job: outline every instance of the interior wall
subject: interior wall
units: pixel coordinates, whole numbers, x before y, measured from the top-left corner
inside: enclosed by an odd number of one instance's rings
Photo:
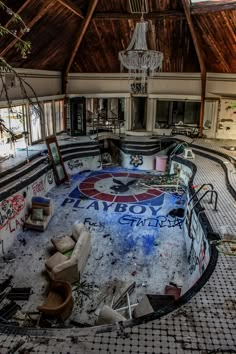
[[[131,130],[131,103],[129,87],[130,85],[127,74],[70,74],[68,78],[68,95],[72,97],[75,96],[96,97],[125,97],[125,122],[125,129]],[[201,80],[200,73],[161,73],[148,81],[147,106],[147,130],[152,130],[155,110],[155,104],[156,98],[182,100],[192,99],[193,100],[201,100]],[[230,97],[232,101],[236,91],[236,74],[221,74],[207,73],[205,115],[204,122],[210,123],[210,128],[205,130],[206,137],[212,138],[216,137],[229,138],[236,138],[236,126],[234,127],[235,122],[231,122],[232,127],[223,133],[219,127],[219,120],[224,119],[224,108],[218,109],[218,103],[220,99],[220,107],[224,106],[223,99]],[[61,95],[61,73],[54,71],[46,71],[26,69],[16,69],[19,74],[33,89],[38,97],[47,96]],[[14,84],[8,88],[9,99],[13,101],[24,102],[24,97],[17,79]],[[33,98],[35,93],[29,88],[25,88],[29,97]],[[6,97],[2,94],[0,98],[0,103],[6,101]]]
[[[218,117],[216,128],[216,137],[219,139],[236,139],[236,99],[232,99],[228,98],[230,99],[221,99],[219,104]]]
[[[54,71],[33,70],[27,69],[14,69],[24,81],[25,80],[26,84],[24,84],[25,89],[28,97],[33,98],[35,97],[35,93],[37,97],[46,96],[61,95],[61,73]],[[2,74],[6,83],[8,87],[8,96],[10,100],[22,100],[25,98],[25,94],[23,93],[18,79],[10,81],[8,75]],[[6,97],[4,91],[0,97],[0,101],[6,101]],[[2,83],[0,79],[0,90],[2,90]]]

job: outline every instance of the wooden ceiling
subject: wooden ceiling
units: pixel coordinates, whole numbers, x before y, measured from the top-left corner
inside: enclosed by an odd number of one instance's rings
[[[31,42],[32,48],[31,52],[25,60],[17,53],[11,37],[5,36],[1,38],[0,49],[1,55],[14,67],[89,73],[112,73],[120,72],[120,64],[118,60],[118,52],[127,48],[136,22],[140,20],[140,14],[131,14],[128,0],[12,0],[6,0],[6,4],[21,16],[30,30],[21,37]],[[182,4],[182,0],[147,0],[149,12],[143,17],[149,22],[149,30],[147,36],[148,48],[161,51],[164,55],[163,72],[199,72],[200,70],[197,56]],[[196,3],[191,7],[191,14],[193,25],[199,41],[207,72],[215,72],[236,73],[236,1],[216,1]],[[10,16],[1,9],[0,16],[0,23],[13,30],[16,24],[9,22]]]

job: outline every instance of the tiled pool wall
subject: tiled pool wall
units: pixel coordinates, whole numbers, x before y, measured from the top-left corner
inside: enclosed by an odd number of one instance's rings
[[[184,285],[182,291],[182,295],[188,291],[199,280],[209,264],[210,258],[210,250],[208,236],[208,232],[212,231],[210,224],[206,220],[206,214],[202,211],[198,201],[197,196],[194,197],[195,192],[200,186],[193,188],[192,182],[196,169],[192,162],[176,157],[172,159],[170,171],[172,173],[178,172],[180,177],[188,188],[187,191],[187,200],[191,201],[187,203],[186,216],[184,224],[184,236],[185,240],[188,264],[188,267]]]

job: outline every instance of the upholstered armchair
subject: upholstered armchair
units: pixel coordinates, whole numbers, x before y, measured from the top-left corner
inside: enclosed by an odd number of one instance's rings
[[[91,237],[90,232],[86,230],[85,226],[82,224],[73,225],[72,236],[76,242],[72,252],[71,256],[67,256],[59,252],[56,253],[46,261],[45,265],[48,273],[52,280],[62,280],[67,281],[71,283],[75,282],[79,280],[82,273],[86,264],[87,259],[89,255],[91,247]],[[56,239],[51,240],[56,248],[58,243],[60,250],[61,250],[62,243],[65,251],[65,243],[62,238],[59,238],[57,244]],[[64,236],[67,237],[67,243],[69,243],[68,236]]]
[[[31,204],[32,203],[30,211],[29,216],[25,222],[24,224],[24,228],[28,229],[32,229],[40,231],[45,231],[53,215],[53,203],[51,199],[50,198],[40,197],[35,197],[37,196],[33,197],[32,198]]]

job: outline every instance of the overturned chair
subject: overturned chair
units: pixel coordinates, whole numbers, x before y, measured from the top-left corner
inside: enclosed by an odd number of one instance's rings
[[[74,223],[72,230],[72,236],[65,235],[60,238],[54,238],[51,240],[58,252],[57,252],[45,262],[46,269],[51,279],[56,280],[60,280],[67,281],[73,283],[79,280],[82,273],[86,264],[90,252],[91,246],[91,237],[90,233],[82,223]],[[71,256],[67,256],[62,253],[68,251],[68,250],[73,248]]]
[[[63,321],[65,321],[70,315],[72,311],[73,307],[73,303],[74,303],[72,295],[72,288],[70,283],[63,281],[53,281],[47,297],[43,305],[37,307],[40,312],[48,316],[56,317]]]

